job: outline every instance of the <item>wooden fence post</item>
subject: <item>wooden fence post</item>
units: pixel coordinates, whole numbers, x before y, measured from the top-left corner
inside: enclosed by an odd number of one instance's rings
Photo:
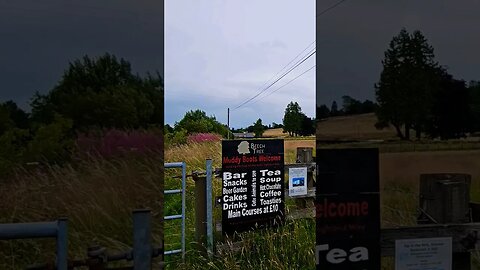
[[[197,243],[197,247],[199,251],[205,255],[207,255],[206,245],[207,233],[207,227],[206,220],[207,222],[206,201],[206,177],[204,176],[193,175],[193,179],[195,183],[195,234]]]
[[[471,222],[471,217],[469,207],[470,195],[470,188],[471,176],[466,174],[422,174],[420,177],[420,196],[419,200],[421,213],[417,220],[418,224],[432,224],[467,223]],[[471,270],[471,263],[470,252],[453,253],[452,260],[452,270]]]
[[[296,154],[296,163],[300,163],[309,164],[313,162],[313,148],[311,147],[297,147]],[[295,200],[296,207],[301,208],[301,209],[306,208],[309,204],[313,204],[313,200],[310,198],[299,198]],[[309,170],[307,172],[307,189],[309,190],[313,189],[314,185],[313,178],[313,171]]]

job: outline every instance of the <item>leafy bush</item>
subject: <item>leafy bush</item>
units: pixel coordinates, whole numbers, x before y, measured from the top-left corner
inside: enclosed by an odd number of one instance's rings
[[[74,146],[73,134],[72,131],[73,121],[56,114],[54,121],[50,124],[40,126],[35,133],[32,140],[28,142],[26,154],[24,157],[25,162],[34,161],[44,161],[52,163],[62,163],[69,158]]]
[[[25,145],[30,135],[28,130],[13,128],[3,133],[0,137],[0,175],[7,176],[11,172],[15,165],[22,161],[24,154],[25,150]]]
[[[187,143],[187,131],[184,129],[180,129],[171,133],[166,134],[165,139],[165,146],[171,146],[185,144]]]

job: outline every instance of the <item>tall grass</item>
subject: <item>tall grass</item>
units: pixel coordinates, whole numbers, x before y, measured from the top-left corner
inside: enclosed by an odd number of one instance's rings
[[[114,250],[125,250],[132,245],[132,228],[131,211],[136,208],[147,207],[153,210],[154,242],[159,243],[160,222],[161,216],[159,212],[163,191],[160,181],[163,161],[159,155],[127,156],[116,158],[107,158],[87,155],[64,167],[53,166],[34,169],[18,170],[14,176],[0,186],[1,205],[0,210],[0,222],[28,222],[53,220],[61,216],[69,216],[69,255],[73,258],[84,258],[87,246],[95,242]],[[195,250],[194,211],[194,180],[187,178],[187,255],[184,264],[177,255],[168,258],[168,269],[314,269],[315,219],[288,220],[284,226],[273,229],[243,233],[238,237],[242,241],[238,251],[228,248],[208,259]],[[400,157],[395,154],[382,154],[381,161],[381,218],[383,227],[414,225],[417,216],[418,196],[418,172],[429,168],[417,159],[418,153],[410,153],[415,156]],[[0,241],[0,269],[21,269],[28,264],[54,258],[55,245],[53,240]],[[221,167],[221,142],[193,143],[170,147],[165,150],[165,162],[185,161],[187,165],[187,174],[197,170],[205,170],[205,158],[212,158],[214,167]],[[178,248],[180,227],[177,221],[165,224],[165,242],[168,248]],[[179,170],[169,169],[165,171],[165,189],[180,187]],[[164,205],[165,215],[179,213],[181,204],[180,197],[165,197]],[[295,162],[295,149],[285,149],[286,163]],[[221,195],[221,182],[218,178],[214,182],[214,195]],[[415,166],[401,163],[404,170],[397,169],[398,160],[415,161]],[[474,197],[478,198],[479,182],[474,180],[472,187]],[[391,259],[383,259],[383,269],[392,269]],[[478,161],[473,159],[467,167],[478,171]],[[285,206],[289,212],[296,205],[288,198]],[[218,222],[221,217],[219,208],[215,208],[214,217]],[[218,235],[214,241],[229,244]],[[402,173],[394,174],[395,169]]]
[[[77,160],[74,165],[67,165],[62,167],[52,166],[35,170],[22,170],[17,172],[15,176],[6,183],[2,184],[0,190],[0,195],[2,202],[0,209],[0,222],[4,223],[15,222],[28,222],[51,221],[63,216],[68,217],[68,223],[69,257],[74,258],[84,258],[89,245],[97,243],[113,251],[125,251],[132,243],[132,209],[147,207],[152,209],[155,219],[160,220],[159,211],[163,193],[159,176],[164,173],[161,164],[163,160],[158,156],[151,155],[140,158],[105,159],[92,157],[84,160]],[[21,241],[13,240],[0,242],[0,269],[21,269],[30,263],[53,260],[55,248],[54,240],[35,240]],[[161,229],[160,222],[154,222],[153,230],[158,233]],[[154,239],[158,244],[160,239],[155,235]]]

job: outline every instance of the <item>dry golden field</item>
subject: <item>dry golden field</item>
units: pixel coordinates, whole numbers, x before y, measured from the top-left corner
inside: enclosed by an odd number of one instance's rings
[[[376,116],[372,113],[366,114],[348,116],[344,116],[332,117],[318,123],[317,126],[317,135],[319,139],[328,140],[356,140],[379,139],[385,140],[396,139],[395,131],[391,128],[386,128],[382,130],[377,130],[374,126],[376,122]],[[277,128],[275,129],[269,129],[264,132],[263,137],[274,138],[291,138],[287,133],[283,133],[282,128]],[[316,138],[312,136],[312,140]]]
[[[296,151],[297,147],[310,147],[315,148],[315,139],[311,139],[307,140],[284,140],[284,148],[286,152],[289,151]]]
[[[329,140],[335,139],[336,140],[355,140],[378,139],[396,139],[395,132],[392,128],[386,128],[378,131],[374,126],[377,120],[375,115],[372,113],[368,114],[364,114],[351,116],[341,116],[329,118],[324,121],[319,122],[317,125],[317,135],[318,139]]]
[[[380,172],[381,182],[384,186],[390,183],[399,183],[405,185],[418,185],[419,175],[425,173],[464,173],[472,175],[472,191],[474,192],[479,189],[480,175],[480,150],[471,150],[469,151],[447,151],[425,152],[384,153],[380,154]]]
[[[268,129],[263,133],[263,137],[277,137],[282,138],[289,137],[288,133],[283,133],[283,129],[281,128],[276,128],[274,129]]]

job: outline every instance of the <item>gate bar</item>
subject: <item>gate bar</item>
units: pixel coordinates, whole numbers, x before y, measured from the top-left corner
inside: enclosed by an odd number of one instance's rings
[[[209,255],[213,254],[213,221],[212,188],[212,159],[207,159],[206,162],[206,219],[207,247],[207,251]]]
[[[164,255],[169,255],[173,254],[182,253],[182,261],[185,261],[185,248],[186,244],[185,237],[185,227],[186,227],[185,223],[186,193],[186,166],[185,162],[175,162],[171,163],[164,163],[164,168],[182,168],[182,185],[181,189],[164,190],[164,194],[177,194],[181,193],[182,197],[182,211],[180,215],[175,215],[165,216],[163,220],[172,220],[181,219],[181,249],[177,250],[164,251]]]
[[[17,223],[0,224],[0,240],[26,239],[29,238],[56,238],[56,265],[58,270],[67,270],[68,263],[67,258],[68,239],[67,238],[67,218],[61,218],[54,222]]]

